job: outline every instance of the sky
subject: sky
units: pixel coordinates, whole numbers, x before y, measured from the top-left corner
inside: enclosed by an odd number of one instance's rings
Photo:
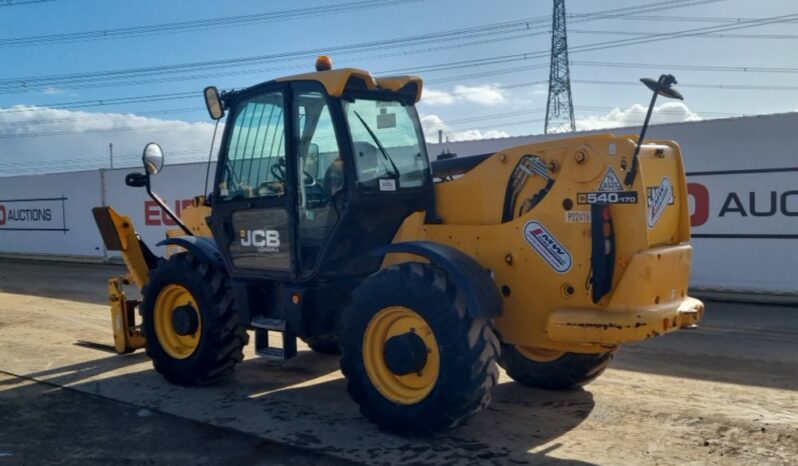
[[[0,0],[0,119],[0,176],[109,167],[109,144],[113,144],[115,166],[135,166],[146,142],[160,141],[170,164],[206,158],[213,128],[204,109],[201,90],[209,84],[224,89],[245,87],[284,75],[312,71],[316,54],[331,54],[335,67],[359,67],[377,74],[421,74],[426,84],[419,107],[428,142],[436,142],[439,129],[450,141],[542,133],[547,98],[552,0],[495,0],[491,2],[459,0],[295,0],[291,2],[183,0]],[[798,4],[793,0],[602,0],[566,0],[571,83],[577,130],[636,125],[642,121],[651,94],[636,80],[666,72],[676,75],[685,101],[660,101],[652,123],[672,122],[798,111]]]

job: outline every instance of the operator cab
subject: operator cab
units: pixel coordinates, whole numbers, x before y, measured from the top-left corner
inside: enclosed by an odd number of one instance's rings
[[[366,71],[354,69],[330,70],[329,62],[319,59],[316,72],[284,78],[219,96],[214,87],[205,90],[210,116],[219,120],[229,110],[216,170],[210,226],[233,277],[309,280],[315,278],[365,276],[377,270],[382,260],[367,253],[390,243],[403,220],[414,211],[431,211],[433,204],[432,178],[422,130],[414,104],[420,96],[422,82],[416,77],[374,78]]]

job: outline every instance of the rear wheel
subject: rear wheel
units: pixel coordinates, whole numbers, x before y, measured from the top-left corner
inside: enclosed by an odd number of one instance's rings
[[[596,379],[606,368],[614,357],[614,351],[596,354],[584,354],[503,344],[501,357],[499,363],[511,378],[522,385],[553,390],[562,390],[580,387]]]
[[[224,270],[198,258],[189,251],[174,255],[162,262],[152,271],[149,282],[142,291],[143,300],[141,305],[147,352],[152,360],[155,369],[171,382],[182,385],[195,385],[213,382],[229,371],[243,359],[242,349],[249,342],[246,328],[234,308],[227,275]]]
[[[444,273],[428,264],[405,263],[382,270],[371,277],[354,292],[352,304],[344,312],[340,345],[342,350],[341,367],[348,380],[348,390],[353,400],[359,404],[362,414],[382,428],[400,433],[422,435],[441,431],[461,425],[489,403],[491,390],[499,377],[495,361],[500,346],[487,320],[469,316],[457,289]]]

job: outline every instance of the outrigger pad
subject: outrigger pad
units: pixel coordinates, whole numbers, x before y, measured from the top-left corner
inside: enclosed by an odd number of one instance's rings
[[[103,207],[95,207],[91,210],[107,250],[114,251],[122,251],[123,249],[119,235],[114,222],[111,216],[110,207],[105,206]]]

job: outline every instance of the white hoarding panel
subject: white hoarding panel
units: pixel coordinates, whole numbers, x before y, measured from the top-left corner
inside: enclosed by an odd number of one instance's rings
[[[104,172],[106,203],[122,214],[130,217],[145,242],[157,252],[164,253],[164,248],[155,249],[155,244],[164,239],[167,229],[177,228],[176,224],[169,218],[147,194],[145,188],[134,188],[126,186],[124,180],[126,174],[137,170],[131,169],[109,170]],[[185,206],[191,205],[192,198],[203,193],[207,165],[201,163],[191,164],[171,165],[166,164],[159,174],[151,177],[152,190],[160,196],[178,215]],[[211,165],[211,184],[216,164]]]
[[[45,254],[102,257],[103,251],[100,237],[91,214],[91,208],[101,203],[100,177],[97,171],[73,173],[0,178],[0,253],[33,254]]]
[[[691,220],[695,258],[694,262],[693,285],[704,288],[754,291],[798,291],[798,196],[798,168],[792,169],[776,169],[732,170],[690,173],[688,177],[688,190],[690,197]]]

